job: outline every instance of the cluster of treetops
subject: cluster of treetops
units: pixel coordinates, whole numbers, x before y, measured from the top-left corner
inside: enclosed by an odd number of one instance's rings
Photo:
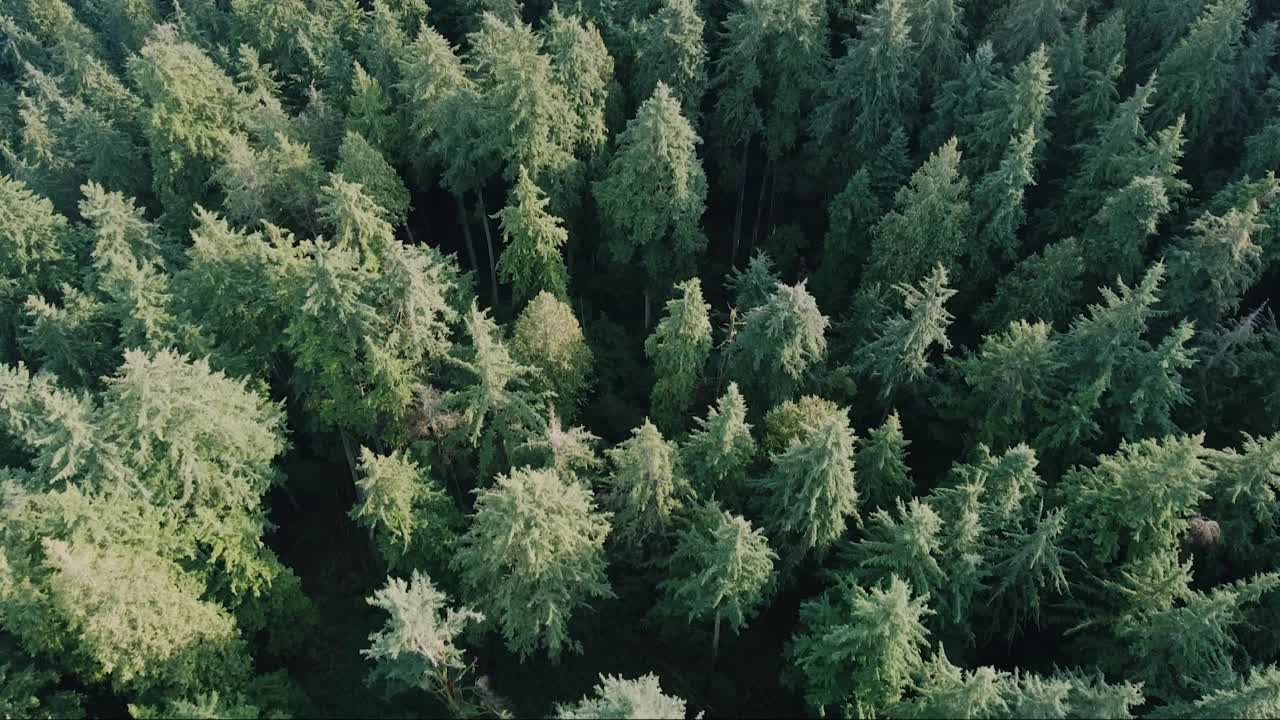
[[[717,711],[715,697],[779,698],[810,714],[895,718],[1280,717],[1280,433],[1280,333],[1267,302],[1280,265],[1280,87],[1276,4],[1267,0],[566,0],[448,0],[431,7],[417,0],[8,0],[0,19],[0,716],[64,717],[116,708],[138,717],[281,717],[328,712],[287,659],[338,662],[309,646],[345,620],[359,641],[343,650],[394,715],[676,717]],[[327,499],[339,498],[349,542],[377,558],[357,616],[325,617],[316,603],[328,579],[302,575],[273,548]],[[628,644],[592,651],[591,678],[554,681],[600,633]],[[329,460],[331,475],[285,472],[298,454]],[[535,703],[516,690],[524,673],[551,678]],[[720,652],[759,630],[761,652]],[[610,659],[635,651],[653,673]]]

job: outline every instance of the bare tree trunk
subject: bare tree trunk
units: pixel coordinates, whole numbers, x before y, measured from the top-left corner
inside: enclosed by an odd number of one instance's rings
[[[721,619],[722,615],[720,610],[717,608],[714,621],[711,660],[710,670],[714,673],[718,657],[718,648],[720,637]]]
[[[489,216],[486,209],[482,191],[477,189],[476,193],[487,246],[489,262],[489,271],[491,290],[492,295],[491,300],[492,306],[496,309],[498,302],[498,291],[496,279],[496,262],[489,222]]]
[[[730,267],[736,267],[741,236],[741,229],[745,198],[745,191],[750,142],[743,142],[737,192],[737,201],[733,234],[732,243],[732,251]]]
[[[651,295],[650,291],[646,289],[644,292],[643,313],[644,330],[647,332],[650,324],[651,314]]]
[[[355,457],[351,447],[350,441],[345,431],[340,431],[340,435],[345,455],[347,460],[353,483],[358,483],[359,479]]]
[[[765,236],[767,238],[775,226],[774,222],[775,214],[774,214],[777,191],[777,167],[773,165],[770,177],[770,192],[768,208],[768,218],[766,227]]]
[[[478,273],[479,271],[473,240],[465,206],[462,195],[454,195],[457,202],[459,221],[464,235],[467,254],[472,271]]]
[[[770,177],[770,171],[772,167],[772,160],[766,164],[765,170],[762,175],[757,202],[755,219],[751,239],[751,243],[748,249],[748,255],[756,245],[761,224],[765,198],[765,190]]]

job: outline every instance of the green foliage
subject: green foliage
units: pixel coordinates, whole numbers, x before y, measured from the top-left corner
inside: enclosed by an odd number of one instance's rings
[[[730,383],[725,393],[709,411],[705,418],[698,417],[694,419],[695,428],[680,447],[680,460],[698,492],[703,497],[719,497],[732,502],[740,499],[746,469],[756,454],[756,444],[751,434],[751,426],[747,421],[747,407],[736,383]]]
[[[662,538],[671,526],[676,512],[682,508],[690,493],[690,487],[677,463],[676,448],[666,440],[654,425],[647,420],[644,424],[632,430],[631,437],[606,453],[613,471],[607,480],[608,492],[605,503],[613,510],[614,539],[625,546],[639,546],[650,538]]]
[[[666,302],[666,313],[645,343],[645,353],[653,361],[657,380],[651,394],[652,413],[662,427],[672,430],[679,429],[683,417],[692,403],[693,394],[712,348],[712,335],[709,314],[710,308],[703,299],[700,280],[694,278],[675,285],[676,297]]]
[[[567,294],[568,277],[561,254],[561,248],[568,239],[568,233],[562,226],[562,221],[547,211],[548,201],[522,166],[508,205],[497,214],[506,245],[497,264],[497,271],[502,278],[513,285],[513,304],[521,306],[540,293],[548,293],[563,300]]]
[[[403,224],[406,220],[410,205],[409,192],[394,169],[386,160],[383,155],[360,134],[348,130],[339,149],[335,172],[348,181],[360,185],[363,191],[384,210],[386,219],[393,225]]]
[[[816,599],[803,602],[800,609],[800,627],[787,645],[786,654],[790,667],[791,683],[803,691],[807,704],[820,710],[826,706],[847,706],[849,714],[856,717],[873,717],[881,715],[898,701],[913,676],[923,666],[922,650],[926,647],[928,633],[921,621],[933,613],[927,608],[928,594],[914,595],[910,585],[894,576],[886,585],[866,589],[846,578],[836,577],[833,586]]]
[[[650,288],[660,289],[677,277],[686,276],[696,257],[705,247],[706,241],[699,224],[704,208],[707,185],[700,161],[694,150],[701,140],[681,113],[678,103],[665,83],[659,81],[652,96],[641,105],[637,113],[617,139],[617,149],[603,179],[594,184],[594,194],[605,222],[613,234],[607,246],[614,262],[625,263],[637,259],[644,268]]]
[[[631,30],[634,63],[631,93],[637,103],[651,96],[658,83],[665,83],[680,102],[683,116],[696,121],[700,114],[701,103],[707,84],[707,50],[704,43],[704,22],[697,3],[690,0],[664,0],[650,15],[633,23]]]
[[[594,697],[586,696],[573,705],[559,705],[556,710],[556,717],[562,720],[586,720],[590,718],[617,720],[637,720],[644,718],[667,720],[678,720],[685,717],[685,703],[682,699],[664,694],[661,689],[658,677],[651,673],[632,680],[627,680],[619,676],[603,675],[594,690]]]
[[[860,440],[855,463],[859,473],[859,484],[862,489],[860,498],[865,508],[889,508],[897,501],[912,496],[913,482],[906,462],[907,450],[911,442],[905,438],[899,416],[896,411],[889,415],[880,427],[872,430],[867,437]]]
[[[711,500],[695,510],[688,526],[682,530],[670,560],[670,577],[660,584],[667,609],[675,614],[687,617],[689,621],[714,619],[717,624],[723,619],[734,632],[739,631],[759,609],[766,598],[765,592],[773,577],[773,565],[778,555],[769,547],[767,538],[746,519],[723,509]]]
[[[806,413],[798,418],[798,432],[782,449],[771,454],[772,470],[766,477],[752,480],[750,484],[761,491],[765,526],[780,545],[800,552],[811,549],[821,552],[842,536],[849,517],[856,517],[857,493],[854,482],[854,451],[856,438],[850,426],[846,410],[829,404],[813,404],[802,409]]]
[[[393,454],[380,456],[362,446],[359,458],[360,479],[356,484],[361,498],[349,514],[355,522],[369,530],[388,568],[394,569],[409,565],[425,564],[432,567],[443,567],[456,540],[455,534],[460,519],[451,499],[412,459]]]
[[[538,293],[519,315],[514,324],[510,346],[511,357],[516,362],[537,369],[540,374],[533,381],[535,386],[554,394],[556,408],[563,418],[573,418],[587,391],[592,377],[594,357],[576,317],[569,306],[544,290]]]
[[[766,301],[745,313],[742,329],[735,338],[731,350],[735,376],[739,383],[756,391],[759,397],[775,402],[785,399],[799,386],[806,372],[823,359],[827,344],[825,334],[830,324],[829,318],[821,313],[813,297],[803,281],[793,286],[778,283]]]
[[[518,469],[497,478],[495,486],[478,492],[474,517],[451,564],[459,572],[468,594],[497,626],[511,650],[525,657],[542,647],[553,660],[566,650],[575,652],[581,646],[568,634],[568,624],[574,611],[593,599],[612,595],[606,576],[603,543],[609,531],[608,514],[598,512],[588,490],[545,470]]]
[[[894,287],[903,297],[903,306],[907,314],[895,314],[887,316],[874,327],[875,337],[860,350],[860,357],[854,358],[860,370],[865,374],[876,379],[881,388],[882,397],[887,397],[904,384],[918,381],[924,378],[930,365],[928,355],[934,344],[946,350],[952,346],[945,333],[954,317],[945,309],[945,303],[957,293],[948,287],[948,272],[940,265],[936,265],[928,276],[921,279],[918,287],[900,283]]]
[[[953,137],[929,158],[912,177],[909,185],[899,190],[895,197],[894,208],[884,215],[874,228],[867,279],[871,282],[895,283],[912,282],[926,275],[937,264],[950,267],[964,252],[971,230],[968,182],[960,173],[960,151]]]

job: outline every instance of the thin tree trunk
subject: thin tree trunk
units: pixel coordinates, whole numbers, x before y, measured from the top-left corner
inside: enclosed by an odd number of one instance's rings
[[[715,669],[718,657],[718,647],[720,638],[721,616],[721,611],[717,608],[714,621],[710,670],[713,673]]]
[[[732,243],[732,251],[730,267],[736,267],[740,245],[742,220],[744,209],[746,180],[749,158],[748,154],[750,142],[743,142],[737,192],[737,201],[733,234]]]
[[[454,195],[457,202],[459,222],[463,231],[468,259],[473,272],[479,272],[473,240],[464,201],[462,195]]]
[[[496,262],[489,222],[489,216],[486,209],[482,191],[477,189],[476,193],[488,251],[490,284],[492,293],[491,304],[496,308],[498,304],[498,290],[496,278]]]
[[[644,321],[643,329],[647,332],[650,322],[651,317],[650,316],[651,307],[650,305],[651,295],[650,291],[646,289],[644,292],[643,313],[643,323]]]
[[[345,431],[340,431],[340,435],[345,455],[347,460],[353,483],[358,483],[359,479],[354,453],[351,448],[350,441]]]
[[[776,166],[772,166],[770,178],[770,192],[767,218],[768,217],[765,235],[766,239],[775,227],[774,222],[775,215],[774,213],[777,190],[777,171]]]
[[[770,177],[770,170],[772,166],[772,160],[766,164],[765,170],[762,175],[757,201],[755,220],[752,233],[750,246],[747,249],[748,255],[756,245],[761,224],[765,198],[765,190]]]

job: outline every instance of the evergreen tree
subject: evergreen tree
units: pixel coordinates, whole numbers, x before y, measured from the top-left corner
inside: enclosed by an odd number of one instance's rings
[[[410,206],[409,192],[395,170],[386,160],[383,155],[360,134],[348,130],[338,151],[338,161],[335,167],[335,173],[352,183],[360,185],[364,193],[382,208],[389,223],[395,226],[402,225],[406,222]]]
[[[1162,87],[1153,109],[1152,120],[1160,127],[1174,122],[1181,116],[1186,115],[1188,133],[1192,139],[1199,141],[1210,140],[1213,129],[1209,110],[1226,97],[1234,81],[1234,66],[1241,49],[1241,40],[1249,13],[1248,3],[1241,0],[1220,0],[1205,6],[1202,14],[1192,24],[1186,35],[1163,58],[1157,71]]]
[[[994,171],[1001,163],[1001,159],[1013,142],[1020,142],[1029,129],[1033,133],[1030,140],[1032,157],[1036,155],[1036,147],[1047,140],[1046,121],[1052,109],[1051,95],[1054,88],[1048,53],[1042,45],[1023,61],[1014,67],[1010,77],[998,79],[986,94],[985,103],[987,109],[978,115],[971,133],[964,136],[966,152],[972,163],[985,172]]]
[[[1065,34],[1066,28],[1083,8],[1075,5],[1071,0],[1017,0],[1004,6],[1000,15],[996,18],[992,36],[1002,56],[1016,61],[1025,57],[1041,44],[1052,44]]]
[[[594,697],[585,696],[575,704],[557,706],[556,717],[562,720],[587,720],[591,718],[616,718],[620,720],[651,718],[658,720],[678,720],[685,717],[685,703],[681,698],[663,694],[657,676],[648,674],[633,680],[627,680],[619,676],[600,675],[600,681],[594,689]]]
[[[953,318],[944,305],[956,292],[947,287],[948,272],[938,264],[929,275],[921,280],[919,287],[900,284],[894,287],[902,296],[906,315],[897,313],[884,318],[874,330],[875,338],[860,351],[860,356],[854,360],[864,374],[877,378],[883,397],[887,397],[904,384],[922,379],[929,367],[928,353],[935,343],[945,350],[952,346],[945,333]]]
[[[950,267],[966,248],[971,229],[968,183],[959,173],[960,153],[954,137],[931,155],[912,177],[910,184],[898,191],[893,208],[874,227],[867,281],[889,284],[912,281],[925,275],[938,263]]]
[[[1054,398],[1059,397],[1063,366],[1059,345],[1061,341],[1045,322],[1030,323],[1021,320],[1010,323],[1004,331],[985,336],[977,352],[958,359],[949,358],[948,363],[960,376],[971,398],[961,410],[977,420],[977,436],[980,441],[994,447],[1005,447],[1022,439],[1027,428],[1040,426]]]
[[[48,200],[34,194],[20,181],[5,176],[0,178],[0,212],[6,219],[0,228],[0,239],[7,251],[0,258],[0,309],[5,319],[0,326],[0,344],[8,361],[14,358],[17,328],[18,308],[29,294],[46,295],[52,299],[59,288],[76,277],[75,261],[81,252],[76,246],[76,237],[70,230],[66,218],[56,213]]]
[[[842,535],[849,517],[856,517],[857,493],[854,480],[854,452],[856,437],[850,428],[846,410],[835,407],[812,406],[810,415],[800,418],[799,436],[771,456],[773,469],[766,477],[749,482],[763,493],[762,504],[766,527],[776,542],[796,553],[812,549],[821,553]]]
[[[1211,718],[1225,718],[1240,719],[1273,715],[1279,711],[1277,690],[1280,683],[1280,674],[1273,665],[1250,671],[1247,677],[1237,676],[1228,686],[1217,689],[1192,702],[1169,704],[1150,713],[1152,718],[1189,718],[1196,720]]]
[[[670,577],[661,583],[667,611],[687,617],[689,621],[713,619],[712,664],[718,653],[721,620],[726,621],[732,631],[737,632],[746,624],[766,598],[766,590],[773,577],[773,563],[778,557],[769,547],[767,538],[746,519],[724,510],[714,500],[697,507],[688,526],[682,530],[670,560]]]
[[[864,158],[888,139],[902,117],[908,114],[916,101],[920,54],[911,32],[911,7],[906,0],[880,0],[871,13],[863,17],[860,38],[846,40],[846,54],[836,61],[829,78],[822,84],[820,101],[812,117],[812,131],[819,148],[842,159],[845,167],[851,166],[854,159]]]
[[[544,26],[546,48],[550,56],[552,78],[564,92],[571,112],[571,118],[576,121],[573,144],[578,153],[592,158],[603,148],[607,139],[606,117],[608,97],[613,79],[615,64],[596,26],[589,20],[575,16],[563,16],[554,5]],[[573,207],[576,199],[566,198],[558,201],[568,207]]]
[[[831,322],[820,311],[802,281],[793,287],[778,283],[767,301],[746,313],[742,329],[737,335],[731,350],[736,377],[742,385],[758,391],[758,396],[776,402],[788,397],[799,384],[805,373],[822,359],[826,351],[825,333]]]
[[[349,514],[357,524],[367,528],[388,568],[398,568],[409,564],[443,568],[455,542],[460,519],[451,498],[412,458],[392,453],[383,457],[362,446],[359,458],[360,480],[356,483],[360,498]]]
[[[814,287],[820,298],[835,307],[852,295],[857,269],[865,262],[870,250],[871,232],[875,219],[881,215],[880,203],[872,190],[869,172],[864,168],[856,173],[841,192],[834,198],[828,208],[828,224],[823,246],[821,265],[814,277]]]
[[[766,251],[755,251],[745,269],[731,269],[726,280],[726,288],[732,295],[734,305],[739,314],[745,315],[753,309],[766,303],[774,292],[781,280],[773,268],[773,261]]]
[[[659,82],[665,83],[680,102],[682,114],[696,125],[701,113],[702,100],[708,82],[706,65],[708,53],[704,41],[704,21],[697,4],[690,0],[663,0],[654,12],[641,20],[633,22],[631,30],[633,63],[631,94],[637,104],[650,97]]]
[[[554,661],[564,650],[575,651],[581,646],[568,635],[568,623],[574,611],[594,598],[611,596],[602,547],[609,530],[608,515],[597,512],[588,489],[562,480],[554,473],[543,470],[518,469],[498,477],[493,488],[481,489],[477,495],[475,516],[451,564],[460,574],[468,593],[498,626],[510,649],[524,657],[543,647]]]
[[[629,547],[639,547],[651,538],[661,540],[670,528],[676,512],[681,509],[691,493],[689,485],[677,463],[676,448],[668,442],[650,421],[632,430],[631,437],[606,453],[613,470],[606,482],[608,489],[606,503],[613,512],[613,523],[616,528],[615,541]]]
[[[899,700],[915,674],[924,664],[922,655],[928,633],[921,622],[932,613],[927,606],[928,594],[915,595],[907,583],[894,576],[885,584],[867,590],[846,578],[837,576],[833,586],[816,599],[803,602],[800,609],[800,627],[786,647],[790,684],[802,690],[807,703],[820,711],[827,706],[847,706],[854,717],[872,717],[880,715]]]
[[[1019,244],[1018,232],[1025,221],[1024,196],[1028,187],[1034,184],[1033,171],[1036,137],[1034,129],[1029,127],[1021,135],[1011,139],[998,168],[982,178],[974,190],[974,213],[976,236],[967,254],[970,259],[969,272],[977,277],[989,276],[993,261],[1009,261],[1018,256]]]
[[[607,226],[614,234],[607,247],[614,262],[626,263],[638,258],[645,271],[645,327],[648,323],[649,298],[668,284],[672,278],[687,275],[696,257],[705,247],[706,239],[698,225],[704,209],[707,182],[695,150],[700,139],[680,112],[678,104],[665,84],[659,82],[652,97],[645,101],[617,140],[617,149],[604,178],[594,184],[594,193]]]
[[[520,307],[542,291],[563,299],[567,293],[568,278],[560,250],[569,237],[562,225],[561,220],[547,211],[548,200],[530,178],[527,172],[521,168],[508,205],[497,214],[506,246],[496,266],[500,277],[513,285],[513,304]]]
[[[947,579],[937,559],[942,552],[941,541],[942,520],[931,505],[914,498],[905,503],[897,501],[896,518],[883,508],[871,515],[865,536],[845,550],[843,559],[851,566],[850,575],[864,585],[874,585],[889,577],[901,577],[922,595],[942,589]]]
[[[890,707],[887,716],[907,720],[941,717],[971,719],[1010,716],[1008,704],[1002,696],[1002,686],[1005,676],[989,667],[981,667],[971,671],[959,668],[949,661],[944,650],[940,646],[934,656],[923,663],[917,678],[912,681],[912,697]]]
[[[747,407],[736,383],[730,383],[725,393],[709,411],[707,417],[694,419],[695,428],[680,448],[680,457],[683,466],[690,476],[701,497],[717,497],[731,502],[739,500],[746,469],[756,454],[756,444],[751,434],[751,426],[747,421]]]
[[[868,436],[860,440],[855,463],[859,473],[859,483],[862,488],[861,497],[865,508],[884,509],[890,507],[897,501],[910,497],[913,483],[906,461],[907,449],[911,442],[904,437],[899,414],[895,410],[879,428],[872,430]]]
[[[987,327],[998,330],[1015,320],[1040,321],[1061,327],[1073,316],[1073,309],[1083,296],[1084,261],[1079,241],[1073,237],[1049,244],[1038,252],[1024,259],[998,283],[994,296],[977,311]]]
[[[1254,240],[1265,228],[1259,221],[1260,206],[1256,200],[1250,200],[1241,208],[1232,208],[1223,217],[1206,212],[1190,225],[1190,237],[1183,239],[1169,252],[1170,282],[1165,299],[1178,316],[1195,318],[1206,325],[1237,309],[1245,292],[1260,279],[1262,271],[1262,250]]]
[[[448,607],[449,598],[435,587],[430,578],[415,570],[408,582],[392,577],[366,601],[371,605],[386,612],[388,616],[382,628],[369,636],[370,647],[360,653],[377,664],[370,678],[385,681],[391,693],[415,688],[436,696],[454,717],[468,717],[477,712],[501,710],[480,684],[469,686],[463,682],[475,666],[457,642],[469,624],[484,622],[484,615],[467,607],[456,609]]]
[[[683,418],[693,401],[693,394],[712,348],[712,337],[708,306],[703,300],[700,279],[694,278],[674,286],[678,296],[666,302],[666,313],[645,343],[645,354],[654,362],[656,379],[651,395],[652,413],[660,425],[673,433],[683,426]]]
[[[531,382],[537,388],[554,394],[554,403],[562,417],[572,418],[590,386],[595,357],[570,306],[543,290],[525,307],[514,324],[510,346],[511,357],[517,363],[537,369],[541,374]]]

